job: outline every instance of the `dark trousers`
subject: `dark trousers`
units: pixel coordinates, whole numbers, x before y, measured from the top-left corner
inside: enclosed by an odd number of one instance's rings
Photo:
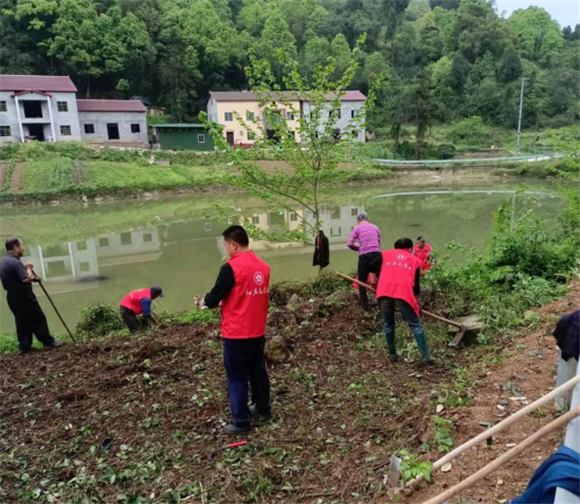
[[[122,318],[132,334],[136,332],[140,329],[136,314],[131,310],[121,305],[120,309],[120,313]]]
[[[223,357],[227,376],[228,392],[234,425],[241,427],[246,427],[250,425],[250,413],[248,407],[248,383],[250,384],[252,393],[252,401],[256,406],[259,414],[266,415],[270,413],[270,386],[264,356],[265,336],[256,338],[240,339],[233,339],[223,338]]]
[[[395,334],[395,307],[398,309],[414,336],[419,349],[424,359],[429,359],[431,358],[425,335],[424,330],[419,317],[410,304],[403,300],[387,297],[381,297],[379,300],[379,307],[383,317],[385,334],[390,355],[396,355]]]
[[[9,306],[15,317],[16,329],[17,336],[19,343],[19,349],[26,351],[31,349],[33,334],[45,347],[54,344],[54,339],[50,333],[46,318],[33,292],[19,293],[9,292],[7,295],[7,301]]]
[[[379,274],[379,268],[371,268],[371,264],[380,254],[380,252],[371,252],[360,256],[359,255],[358,266],[358,273],[357,271],[358,279],[362,282],[367,283],[368,279],[369,273]],[[361,305],[364,310],[368,310],[369,307],[368,302],[368,296],[365,288],[359,286],[359,294]]]

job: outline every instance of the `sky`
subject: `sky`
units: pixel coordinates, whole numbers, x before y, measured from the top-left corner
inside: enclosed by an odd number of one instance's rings
[[[532,5],[544,8],[562,27],[569,25],[573,27],[580,22],[580,0],[496,0],[497,10],[500,15],[504,10],[507,18],[515,10],[520,9],[524,9]]]

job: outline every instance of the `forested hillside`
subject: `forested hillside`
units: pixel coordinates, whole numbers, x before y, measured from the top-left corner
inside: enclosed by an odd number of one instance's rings
[[[0,63],[3,74],[69,74],[83,95],[94,97],[145,97],[153,104],[165,107],[174,120],[191,120],[204,108],[209,90],[245,89],[244,69],[250,51],[270,62],[279,77],[285,70],[279,62],[278,50],[298,60],[307,75],[330,55],[336,57],[338,75],[347,64],[351,49],[361,34],[368,34],[353,87],[365,92],[374,75],[382,73],[386,76],[369,129],[396,135],[403,123],[430,125],[478,115],[489,124],[513,128],[517,122],[521,77],[527,76],[523,123],[529,127],[555,127],[578,122],[580,72],[578,66],[580,28],[560,27],[545,10],[534,7],[514,12],[507,20],[500,17],[492,2],[483,0],[61,0],[1,0]]]

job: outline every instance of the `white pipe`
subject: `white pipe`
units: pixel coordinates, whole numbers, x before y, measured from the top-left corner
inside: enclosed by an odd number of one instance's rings
[[[20,135],[21,138],[21,142],[24,143],[24,136],[22,123],[20,111],[20,103],[18,99],[18,96],[15,96],[16,109]]]
[[[53,116],[51,102],[51,97],[47,97],[48,108],[49,112],[51,130],[53,142],[56,142],[56,138],[55,131]]]

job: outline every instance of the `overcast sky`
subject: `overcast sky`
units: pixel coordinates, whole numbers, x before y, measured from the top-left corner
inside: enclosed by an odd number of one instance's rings
[[[559,22],[562,27],[570,25],[573,27],[580,22],[580,0],[496,0],[497,10],[500,15],[504,10],[507,18],[515,10],[525,8],[532,5],[541,7],[551,14],[552,18]]]

